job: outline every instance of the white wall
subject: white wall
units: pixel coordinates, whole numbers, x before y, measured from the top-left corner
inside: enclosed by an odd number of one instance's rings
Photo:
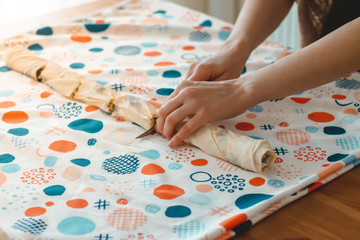
[[[236,19],[241,8],[241,6],[244,1],[245,0],[168,0],[168,1],[176,3],[205,13],[221,19],[231,23],[234,23]]]
[[[237,17],[245,0],[167,0],[202,12],[221,19],[231,23],[235,23]],[[269,38],[270,40],[274,41],[279,42],[291,48],[295,49],[299,49],[300,45],[300,39],[298,22],[297,13],[297,4],[295,4],[287,17],[280,26]]]
[[[0,0],[0,24],[4,25],[20,21],[52,12],[63,9],[76,6],[90,2],[95,1],[96,0]]]

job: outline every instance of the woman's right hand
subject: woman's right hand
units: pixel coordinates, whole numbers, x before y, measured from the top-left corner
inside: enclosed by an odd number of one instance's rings
[[[234,79],[238,78],[241,74],[244,68],[246,62],[252,50],[245,47],[241,48],[238,46],[235,47],[225,43],[221,49],[214,55],[209,58],[202,61],[192,63],[189,68],[185,79],[192,81],[217,81]]]

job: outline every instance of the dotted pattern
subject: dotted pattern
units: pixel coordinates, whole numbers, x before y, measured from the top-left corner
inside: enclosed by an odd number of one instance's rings
[[[344,79],[337,80],[336,83],[336,87],[347,89],[359,89],[360,87],[360,81],[359,81],[352,79],[351,80],[346,78],[342,78]]]
[[[289,112],[287,111],[285,111],[281,109],[277,110],[276,109],[274,110],[270,110],[270,109],[266,111],[266,116],[269,118],[277,120],[286,120],[288,118],[289,114]]]
[[[69,102],[67,103],[62,105],[61,107],[53,109],[54,114],[59,118],[69,119],[73,117],[78,117],[82,112],[82,106],[78,105],[78,103],[74,102]]]
[[[18,220],[17,221],[12,227],[13,228],[22,231],[26,233],[30,233],[34,235],[39,235],[45,231],[47,227],[47,224],[41,219],[27,218],[23,218]]]
[[[1,197],[3,201],[0,207],[0,210],[4,210],[2,211],[14,209],[16,210],[20,208],[24,208],[24,205],[19,206],[19,205],[14,203],[20,203],[24,204],[28,203],[29,199],[35,200],[37,199],[36,195],[40,195],[36,188],[32,188],[27,185],[25,186],[12,185],[8,185],[6,189],[2,189],[0,193]]]
[[[130,174],[136,171],[139,167],[139,161],[137,157],[133,155],[132,155],[124,154],[126,155],[121,155],[118,157],[113,157],[105,160],[102,164],[103,169],[107,171],[108,172],[115,174],[119,174],[123,175],[126,174]]]
[[[177,162],[187,162],[191,160],[195,159],[195,153],[192,149],[184,148],[182,149],[174,149],[170,151],[166,151],[168,155],[166,158],[166,159],[171,160],[173,160]]]
[[[335,93],[333,90],[333,88],[328,86],[321,86],[316,88],[315,88],[308,91],[308,93],[314,96],[315,98],[328,97]]]
[[[341,147],[341,149],[346,150],[354,150],[360,148],[360,140],[359,142],[360,137],[350,136],[351,137],[339,138],[335,140],[337,146]]]
[[[155,236],[152,234],[144,234],[140,232],[136,234],[130,234],[126,237],[124,238],[119,239],[121,240],[156,240]]]
[[[190,220],[192,221],[187,221],[181,224],[175,225],[173,228],[173,233],[176,233],[179,238],[185,239],[196,236],[196,235],[205,230],[206,225],[200,222],[195,220]]]
[[[146,95],[153,91],[155,89],[150,87],[145,86],[141,87],[135,86],[131,86],[130,90],[128,91],[132,94],[139,95]]]
[[[49,169],[45,170],[44,168],[39,168],[37,169],[31,169],[30,171],[24,172],[23,171],[23,175],[21,178],[22,182],[29,184],[39,184],[37,185],[46,184],[50,182],[48,181],[54,179],[54,178],[56,174],[53,169]]]
[[[21,93],[24,97],[30,98],[34,96],[39,96],[42,90],[43,92],[44,88],[42,85],[39,84],[35,87],[28,88]]]
[[[16,136],[13,136],[11,140],[11,142],[13,142],[15,147],[21,149],[26,148],[27,145],[37,144],[38,146],[38,141],[34,138],[24,138]]]
[[[310,146],[305,146],[307,147],[302,147],[297,150],[294,150],[294,157],[298,159],[298,160],[302,160],[305,162],[313,161],[317,161],[324,160],[324,159],[326,156],[326,151],[321,149],[322,148],[318,147],[313,148]]]
[[[126,194],[132,191],[135,187],[136,186],[127,181],[123,181],[113,182],[114,181],[110,182],[106,185],[106,191],[110,193],[111,194],[119,195],[120,194]]]
[[[284,179],[290,180],[293,179],[299,179],[302,175],[302,170],[304,170],[300,167],[296,167],[294,164],[282,166],[281,164],[276,164],[272,166],[275,168],[276,175],[281,178]]]
[[[134,74],[130,74],[122,76],[119,78],[119,82],[126,85],[137,86],[141,86],[149,82],[149,78],[145,75],[138,73],[132,73]]]
[[[236,190],[240,191],[244,189],[245,185],[245,179],[239,178],[239,176],[238,175],[226,174],[227,175],[222,174],[218,176],[213,178],[212,179],[211,184],[214,185],[214,188],[217,189],[222,192],[226,191],[230,193],[234,193]]]

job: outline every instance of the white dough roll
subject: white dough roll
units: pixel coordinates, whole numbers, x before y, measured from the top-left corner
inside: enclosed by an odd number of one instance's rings
[[[266,140],[259,140],[251,138],[247,136],[235,133],[229,130],[224,129],[211,125],[203,125],[186,140],[191,144],[201,149],[210,155],[230,162],[247,170],[262,173],[267,171],[277,156],[274,153]]]
[[[98,83],[76,73],[72,72],[61,66],[39,57],[26,49],[17,48],[7,50],[5,57],[5,62],[7,66],[13,69],[45,84],[64,96],[87,104],[96,106],[105,111],[111,113],[111,117],[121,118],[127,121],[133,122],[145,129],[156,127],[157,109],[147,101],[137,96],[129,94],[121,94],[104,87]],[[201,127],[188,138],[186,142],[199,148],[208,154],[232,163],[244,169],[260,173],[266,172],[277,157],[266,140],[259,140],[211,125],[206,125]]]
[[[154,118],[157,113],[157,109],[152,105],[146,101],[136,96],[128,94],[117,95],[113,103],[114,105],[114,110],[111,117],[120,118],[132,122],[134,122],[139,125],[145,129],[150,129],[154,124]]]
[[[20,48],[12,48],[8,49],[4,57],[5,64],[10,68],[16,71],[26,75],[31,78],[37,80],[39,79],[40,70],[44,68],[48,62],[48,60],[42,59],[40,58],[36,55],[30,52],[29,50],[22,48],[18,47]]]
[[[74,95],[80,85],[81,81],[87,80],[87,78],[74,72],[69,71],[63,67],[59,65],[52,62],[48,62],[41,72],[39,77],[42,82],[52,88],[57,92],[64,96],[69,98],[74,99]]]
[[[77,90],[77,91],[74,96],[74,99],[82,102],[86,102],[87,104],[95,106],[107,112],[113,111],[109,109],[111,105],[115,98],[114,93],[112,90],[104,87],[100,84],[94,81],[88,79],[84,79],[80,81],[80,85]]]

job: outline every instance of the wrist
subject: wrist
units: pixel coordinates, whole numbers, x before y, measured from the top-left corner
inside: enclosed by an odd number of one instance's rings
[[[235,90],[237,98],[238,107],[240,112],[244,112],[245,111],[251,107],[260,103],[264,101],[261,97],[262,97],[257,89],[255,81],[254,82],[251,78],[251,74],[245,74],[235,80]]]
[[[250,56],[251,52],[253,51],[254,47],[251,43],[251,42],[244,38],[239,38],[235,39],[230,36],[228,40],[222,45],[221,50],[231,51],[235,53],[236,54],[240,54],[244,56]]]

